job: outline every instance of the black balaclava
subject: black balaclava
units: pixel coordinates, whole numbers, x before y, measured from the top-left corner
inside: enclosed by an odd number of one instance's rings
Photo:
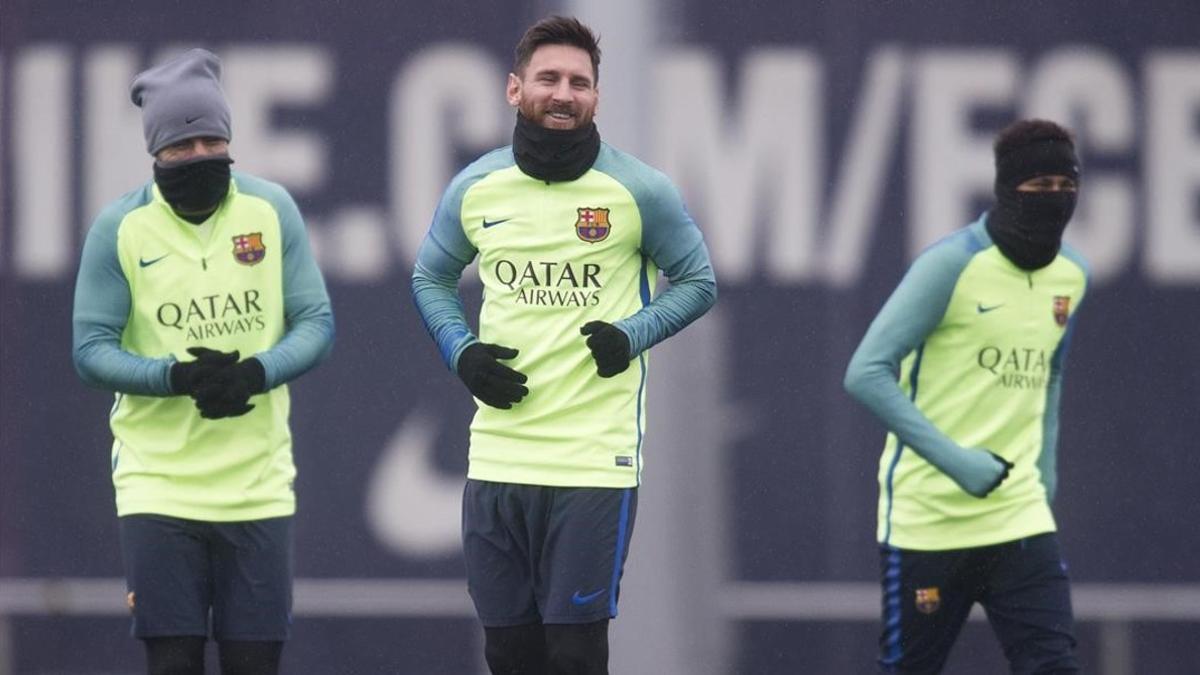
[[[164,199],[180,217],[195,224],[203,223],[217,208],[228,192],[230,185],[232,160],[227,155],[162,164],[155,162],[153,168],[155,181]]]
[[[1017,266],[1027,270],[1039,269],[1051,263],[1058,254],[1063,232],[1074,211],[1077,196],[1075,191],[1021,192],[1016,189],[1024,181],[1038,176],[1061,175],[1078,182],[1079,168],[1073,145],[1069,140],[1041,139],[1012,149],[996,157],[995,194],[998,202],[986,219],[987,231],[1002,253]]]
[[[549,129],[529,120],[518,112],[513,137],[513,150],[517,165],[525,174],[547,182],[565,182],[577,179],[589,170],[598,156],[600,145],[600,137],[594,121],[577,129]]]

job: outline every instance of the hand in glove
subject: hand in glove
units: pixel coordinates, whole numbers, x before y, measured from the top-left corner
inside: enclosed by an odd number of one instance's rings
[[[973,496],[981,498],[985,497],[998,487],[1008,476],[1014,465],[998,455],[986,449],[974,448],[963,448],[964,452],[955,457],[954,466],[946,468],[939,467],[957,483],[964,490]]]
[[[529,392],[526,386],[527,376],[503,364],[499,363],[498,359],[508,360],[516,357],[519,352],[515,349],[498,345],[479,342],[469,345],[459,356],[456,372],[473,395],[487,405],[501,409],[510,409],[512,405],[521,401]]]
[[[632,357],[630,352],[631,348],[629,339],[623,331],[611,324],[601,321],[591,321],[580,328],[581,335],[588,336],[586,343],[596,363],[599,376],[603,378],[610,378],[626,370],[629,366]]]
[[[205,381],[221,370],[237,363],[239,356],[239,351],[226,353],[202,347],[191,347],[186,350],[196,360],[185,362],[176,362],[170,367],[169,376],[171,390],[174,394],[194,396],[196,390]]]
[[[193,396],[203,419],[216,419],[241,416],[251,411],[255,406],[247,402],[250,397],[263,392],[265,388],[265,371],[260,361],[252,357],[243,361],[225,366],[199,384]]]

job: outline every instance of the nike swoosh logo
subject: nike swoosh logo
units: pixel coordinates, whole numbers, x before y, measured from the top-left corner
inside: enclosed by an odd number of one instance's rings
[[[500,219],[502,220],[488,221],[485,217],[482,222],[482,227],[486,229],[509,221],[512,218]]]
[[[139,266],[143,268],[148,267],[156,263],[169,256],[169,253],[150,260],[146,260],[142,258],[139,258]]]
[[[196,116],[198,117],[185,118],[185,124],[190,124],[202,118],[204,116]]]
[[[605,593],[606,589],[603,588],[592,593],[585,595],[581,595],[580,591],[576,590],[571,599],[572,603],[580,606],[588,604],[600,596]]]
[[[977,312],[981,314],[989,312],[1004,306],[1004,303],[999,304],[990,306],[985,306],[981,303],[977,303]]]

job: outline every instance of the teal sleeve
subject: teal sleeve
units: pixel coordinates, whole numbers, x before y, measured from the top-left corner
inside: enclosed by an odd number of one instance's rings
[[[311,252],[305,225],[295,201],[281,186],[240,174],[238,180],[239,188],[268,200],[274,207],[279,217],[283,249],[282,276],[286,330],[281,340],[269,349],[254,355],[264,367],[267,390],[292,381],[322,362],[331,352],[335,334],[334,318],[330,300],[322,275]]]
[[[1059,430],[1059,412],[1062,383],[1062,363],[1060,357],[1064,352],[1065,345],[1070,333],[1070,328],[1052,359],[1047,386],[1046,401],[1043,422],[1043,445],[1037,461],[1040,476],[1046,492],[1047,500],[1053,503],[1057,487],[1057,442]]]
[[[149,200],[149,190],[143,189],[126,196],[111,205],[97,217],[86,236],[77,277],[73,310],[73,363],[80,378],[90,386],[128,394],[148,396],[170,396],[169,371],[174,361],[173,357],[157,359],[140,356],[121,349],[121,339],[131,308],[131,299],[129,285],[120,264],[117,249],[117,233],[125,214]]]
[[[634,192],[642,218],[642,250],[666,275],[671,285],[651,301],[649,297],[649,279],[643,278],[643,307],[633,315],[614,323],[630,338],[631,355],[636,356],[681,330],[709,310],[715,303],[717,295],[715,276],[701,232],[685,208],[677,189],[663,175],[656,172],[645,181],[644,188]]]
[[[964,230],[940,242],[919,256],[871,324],[849,363],[844,382],[847,391],[870,410],[904,443],[928,461],[949,474],[955,471],[956,457],[965,454],[960,446],[936,428],[904,393],[898,383],[901,361],[915,350],[921,350],[926,337],[939,325],[948,305],[959,275],[973,254],[976,244],[969,230]]]
[[[1042,482],[1045,488],[1048,501],[1053,502],[1057,491],[1057,450],[1059,431],[1059,419],[1063,374],[1078,313],[1083,304],[1082,301],[1071,315],[1063,337],[1056,349],[1051,361],[1048,379],[1046,399],[1043,421],[1043,444],[1037,463]],[[1064,250],[1064,253],[1077,262],[1084,271],[1085,280],[1088,276],[1088,269],[1082,258],[1073,252]]]
[[[464,234],[459,216],[466,184],[461,174],[447,189],[436,211],[430,228],[419,250],[412,277],[413,300],[427,330],[436,343],[444,363],[451,371],[455,371],[458,358],[464,349],[477,340],[468,325],[458,287],[463,271],[477,255],[477,251]]]

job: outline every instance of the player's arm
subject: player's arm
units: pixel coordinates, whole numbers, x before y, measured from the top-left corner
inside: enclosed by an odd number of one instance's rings
[[[629,338],[629,358],[634,357],[678,332],[705,313],[714,305],[717,295],[716,282],[708,251],[701,232],[686,210],[677,189],[665,177],[638,199],[642,217],[642,250],[667,277],[671,285],[652,300],[647,296],[643,298],[644,305],[637,313],[613,323]]]
[[[1069,319],[1063,336],[1052,357],[1049,370],[1043,426],[1043,444],[1037,463],[1042,482],[1045,488],[1048,501],[1054,501],[1057,489],[1057,450],[1059,431],[1059,416],[1063,375],[1078,312],[1082,305],[1082,297]],[[1087,271],[1084,267],[1085,279]]]
[[[612,377],[626,370],[631,360],[654,345],[673,335],[709,310],[715,302],[717,293],[714,273],[701,232],[685,209],[677,190],[664,176],[657,175],[648,190],[645,185],[637,196],[642,218],[642,236],[641,249],[667,276],[671,286],[651,301],[649,287],[643,284],[643,307],[636,313],[612,323],[597,320],[586,323],[580,329],[596,363],[599,377]]]
[[[264,389],[268,390],[294,380],[323,361],[331,351],[335,334],[334,318],[330,301],[321,272],[312,254],[302,216],[293,199],[281,189],[272,199],[280,218],[283,255],[282,266],[284,305],[286,332],[277,344],[265,351],[254,355],[263,367],[265,382]]]
[[[956,482],[967,492],[982,498],[1007,476],[1007,464],[985,449],[963,448],[936,428],[901,389],[898,383],[901,359],[921,347],[926,338],[940,323],[948,305],[959,274],[970,255],[952,239],[929,249],[916,260],[872,323],[849,363],[844,382],[846,390],[875,414],[899,440]]]
[[[461,211],[461,190],[456,179],[443,197],[430,228],[419,250],[412,277],[413,300],[428,332],[434,340],[447,367],[457,374],[474,396],[489,406],[506,409],[519,402],[528,392],[525,375],[499,362],[517,357],[518,351],[508,346],[481,343],[471,331],[467,323],[458,285],[464,269],[476,256],[477,250],[464,233],[459,215]]]
[[[467,346],[478,341],[469,328],[458,287],[463,271],[477,255],[477,251],[464,233],[459,216],[461,209],[461,193],[454,181],[442,197],[429,230],[418,252],[412,276],[412,293],[414,302],[427,330],[437,346],[444,362],[451,371],[456,371],[458,359]]]
[[[96,219],[85,238],[75,290],[73,312],[73,361],[80,378],[90,386],[128,394],[151,396],[172,396],[169,371],[176,360],[171,356],[164,358],[146,358],[121,349],[121,339],[131,308],[130,288],[118,257],[117,232],[123,214],[111,209]]]

